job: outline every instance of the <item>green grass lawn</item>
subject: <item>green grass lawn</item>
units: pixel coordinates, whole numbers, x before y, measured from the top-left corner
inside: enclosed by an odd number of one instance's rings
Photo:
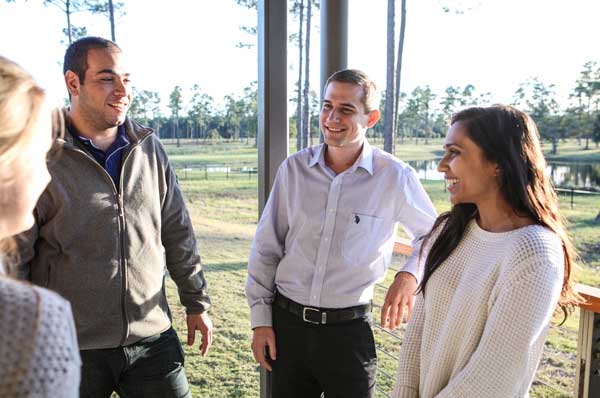
[[[564,142],[560,142],[556,154],[551,154],[551,144],[546,141],[543,145],[544,153],[547,159],[553,161],[565,161],[600,162],[600,148],[590,141],[589,149],[585,150],[585,142],[583,139],[580,146],[576,139],[571,139]]]
[[[227,179],[225,174],[211,174],[206,181],[202,175],[189,175],[184,179],[183,172],[179,172],[181,186],[185,195],[199,242],[210,293],[214,307],[211,314],[215,327],[214,345],[206,358],[200,358],[198,347],[186,347],[186,368],[194,397],[228,398],[235,397],[259,397],[259,375],[250,350],[251,335],[249,313],[244,295],[247,258],[257,219],[257,174],[230,174]],[[532,397],[569,397],[573,389],[578,317],[577,312],[561,327],[552,327],[544,357],[532,391]],[[577,280],[591,285],[600,286],[600,228],[591,221],[600,209],[600,196],[592,197],[576,196],[574,209],[570,208],[568,198],[561,198],[561,208],[568,221],[569,229],[582,258]],[[231,146],[222,144],[176,146],[168,145],[168,150],[177,169],[186,164],[205,164],[213,162],[236,163],[243,159],[256,161],[256,150],[249,145],[236,143]],[[432,157],[441,147],[441,141],[427,145],[399,145],[400,156],[406,160]],[[176,329],[184,342],[186,333],[183,310],[179,304],[174,284],[170,280],[167,287]],[[438,210],[443,211],[450,207],[441,181],[425,181],[424,185]],[[395,356],[399,350],[399,342],[376,328],[375,332],[378,343]],[[379,359],[382,372],[395,376],[396,361],[380,352]],[[379,386],[389,391],[394,380],[381,373],[378,377]],[[384,290],[377,288],[375,302],[383,302]],[[398,267],[403,259],[395,257],[393,267]],[[385,283],[389,284],[390,272]]]

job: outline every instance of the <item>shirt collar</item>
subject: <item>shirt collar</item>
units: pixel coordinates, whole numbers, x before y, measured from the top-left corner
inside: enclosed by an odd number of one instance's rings
[[[349,170],[355,171],[359,167],[363,168],[371,175],[373,175],[373,150],[371,146],[365,138],[361,153],[358,158],[353,165]],[[316,147],[309,163],[309,167],[313,167],[317,164],[326,165],[324,157],[325,153],[326,144],[322,144]]]
[[[373,175],[373,150],[371,146],[365,138],[362,151],[354,166],[352,166],[356,168],[361,167],[367,171],[371,175]]]
[[[106,152],[108,152],[111,148],[115,147],[116,148],[120,148],[129,144],[130,142],[125,131],[124,123],[118,126],[117,135],[114,142]],[[80,141],[88,143],[96,149],[100,150],[93,142],[93,141],[88,138],[81,135],[73,126],[73,132]]]
[[[311,158],[309,163],[309,167],[312,167],[319,163],[321,159],[322,159],[324,163],[325,144],[321,144],[315,148],[315,150]]]

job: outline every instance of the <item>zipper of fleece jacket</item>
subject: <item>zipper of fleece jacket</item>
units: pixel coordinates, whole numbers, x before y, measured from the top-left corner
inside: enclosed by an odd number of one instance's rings
[[[123,332],[119,346],[123,346],[129,332],[129,321],[125,303],[125,297],[127,290],[127,286],[128,282],[127,277],[124,245],[125,241],[124,233],[125,227],[124,207],[121,194],[123,185],[123,173],[125,164],[130,155],[149,135],[141,139],[138,143],[132,144],[129,150],[122,160],[120,173],[119,190],[117,188],[112,178],[105,168],[100,165],[93,157],[83,150],[79,149],[74,146],[68,149],[80,153],[88,159],[99,168],[101,172],[110,183],[113,188],[113,193],[115,197],[117,206],[117,212],[119,223],[120,251],[121,256],[120,261],[122,291],[120,297],[120,303],[122,312],[123,328]]]
[[[123,177],[126,163],[130,156],[151,134],[148,134],[136,143],[131,145],[124,158],[122,158],[121,165],[119,183],[119,189],[117,192],[117,200],[119,212],[119,217],[121,225],[120,234],[121,263],[123,268],[122,279],[122,291],[121,300],[124,325],[122,338],[119,345],[123,346],[129,333],[129,321],[126,308],[125,297],[127,290],[128,284],[126,268],[125,253],[124,244],[125,246],[125,225],[124,206],[122,197],[123,187]]]

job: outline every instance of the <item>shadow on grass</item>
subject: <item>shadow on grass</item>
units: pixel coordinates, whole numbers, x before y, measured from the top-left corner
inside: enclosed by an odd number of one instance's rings
[[[245,270],[247,267],[247,263],[233,262],[235,263],[205,263],[203,267],[204,273],[208,273],[227,272]]]
[[[588,219],[584,219],[570,222],[570,225],[569,225],[571,229],[576,230],[580,228],[589,228],[596,227],[599,225],[594,222],[594,218],[590,218]]]
[[[208,386],[208,383],[203,379],[189,379],[188,381],[190,385],[196,386],[199,387],[204,387]]]
[[[590,243],[585,243],[581,245],[579,252],[580,256],[585,263],[590,263],[596,261],[600,261],[600,242],[594,242]]]

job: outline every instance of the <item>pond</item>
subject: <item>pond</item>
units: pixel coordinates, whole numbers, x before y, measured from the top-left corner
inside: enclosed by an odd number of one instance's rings
[[[600,162],[559,162],[555,163],[549,163],[547,170],[553,182],[556,187],[571,187],[593,189],[591,188],[600,189]],[[427,180],[443,180],[443,175],[437,171],[438,160],[424,160],[419,161],[407,161],[418,172],[419,178]]]

